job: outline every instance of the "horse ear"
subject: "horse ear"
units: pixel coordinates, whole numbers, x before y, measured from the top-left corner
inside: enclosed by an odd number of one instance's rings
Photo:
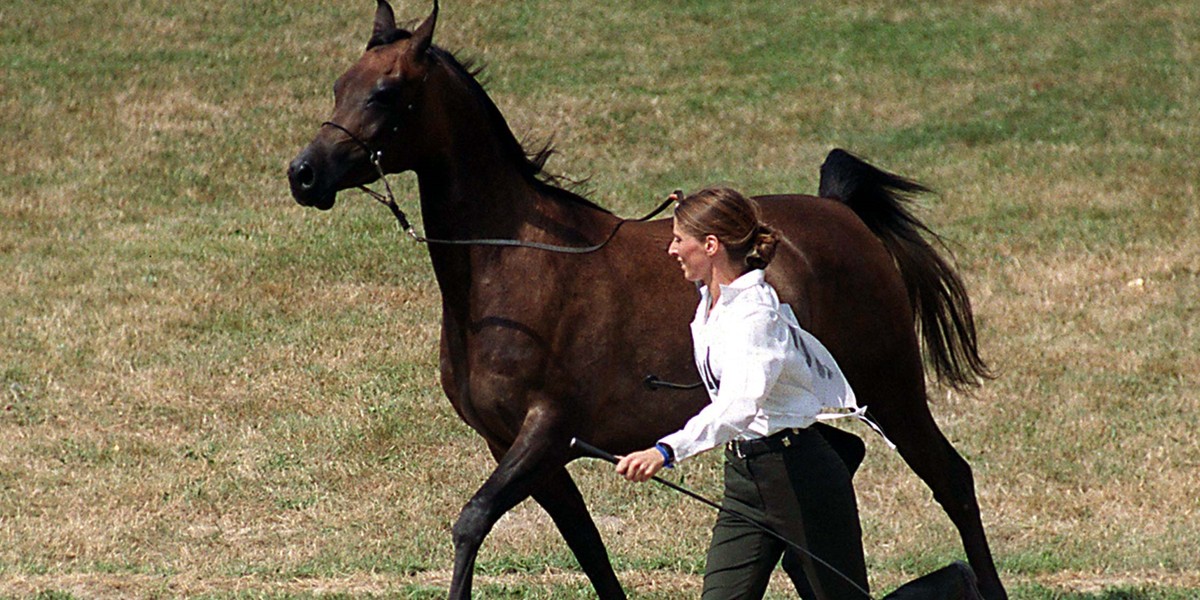
[[[377,10],[375,15],[372,35],[367,47],[371,47],[381,41],[396,30],[395,16],[392,8],[386,0],[377,0]]]
[[[410,42],[409,54],[411,59],[422,60],[431,46],[433,34],[436,24],[439,9],[437,0],[434,0],[434,6],[431,14],[417,28],[414,32]]]

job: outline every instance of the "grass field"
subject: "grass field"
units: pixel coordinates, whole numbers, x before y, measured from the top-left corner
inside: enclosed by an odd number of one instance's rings
[[[449,525],[493,465],[480,439],[456,418],[437,385],[438,293],[424,249],[403,239],[384,208],[348,193],[331,214],[300,208],[290,198],[283,169],[329,113],[332,81],[359,56],[370,30],[373,1],[8,1],[0,6],[0,428],[0,597],[435,598],[445,594],[452,558]],[[1200,5],[1191,0],[1111,1],[614,2],[445,0],[436,42],[486,65],[487,87],[518,135],[535,143],[553,136],[560,151],[550,170],[589,181],[589,197],[623,215],[640,215],[672,189],[727,182],[752,193],[815,192],[819,164],[829,149],[842,146],[941,191],[925,201],[920,215],[949,240],[976,306],[984,352],[1001,376],[970,395],[935,390],[932,409],[948,436],[972,465],[997,565],[1014,599],[1171,600],[1200,597],[1200,248],[1196,158],[1200,142]],[[572,465],[632,598],[696,597],[712,513],[657,488],[624,484],[603,463]],[[857,478],[872,585],[880,593],[962,554],[956,532],[914,474],[868,435],[869,455]],[[499,523],[479,558],[478,598],[590,597],[591,590],[544,513],[525,503]],[[718,495],[718,457],[712,455],[673,474],[707,495]],[[406,207],[416,211],[414,178],[401,174],[393,183]],[[407,1],[396,5],[401,18],[423,18],[430,6]],[[769,597],[789,597],[782,579]]]

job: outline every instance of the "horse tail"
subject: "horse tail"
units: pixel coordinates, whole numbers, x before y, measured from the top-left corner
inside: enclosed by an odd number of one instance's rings
[[[980,380],[994,377],[988,365],[980,356],[971,304],[963,282],[951,264],[939,254],[934,244],[949,252],[941,238],[912,214],[907,206],[913,195],[932,191],[919,183],[877,168],[844,150],[833,149],[821,167],[819,193],[821,197],[835,199],[849,206],[883,243],[895,261],[905,283],[919,334],[938,380],[958,389],[978,384]]]

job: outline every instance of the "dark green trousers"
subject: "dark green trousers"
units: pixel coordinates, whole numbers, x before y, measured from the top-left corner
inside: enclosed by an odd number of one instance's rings
[[[857,507],[850,474],[841,459],[820,434],[810,428],[800,432],[789,449],[743,458],[726,450],[724,505],[752,518],[788,539],[794,541],[833,567],[823,565],[742,520],[723,511],[718,516],[707,558],[703,600],[757,599],[764,595],[771,573],[783,557],[783,566],[801,595],[819,600],[857,600],[865,597],[855,586],[868,589]]]
[[[807,600],[863,600],[868,586],[856,500],[846,462],[813,427],[794,435],[792,445],[785,450],[744,458],[726,450],[724,505],[763,524],[810,551],[802,554],[742,519],[721,511],[714,527],[705,570],[703,600],[729,600],[762,599],[773,570],[781,560],[799,595]],[[979,598],[973,573],[965,563],[957,562],[910,582],[888,595],[882,600],[974,600]],[[856,467],[861,453],[850,457]],[[810,553],[829,565],[812,559]]]

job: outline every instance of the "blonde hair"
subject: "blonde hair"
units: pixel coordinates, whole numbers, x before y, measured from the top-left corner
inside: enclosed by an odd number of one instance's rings
[[[723,187],[704,188],[680,200],[674,210],[675,221],[681,230],[691,236],[702,239],[708,235],[714,235],[726,249],[731,259],[751,269],[764,269],[774,256],[778,240],[775,230],[761,221],[759,207],[756,203],[735,190]]]

